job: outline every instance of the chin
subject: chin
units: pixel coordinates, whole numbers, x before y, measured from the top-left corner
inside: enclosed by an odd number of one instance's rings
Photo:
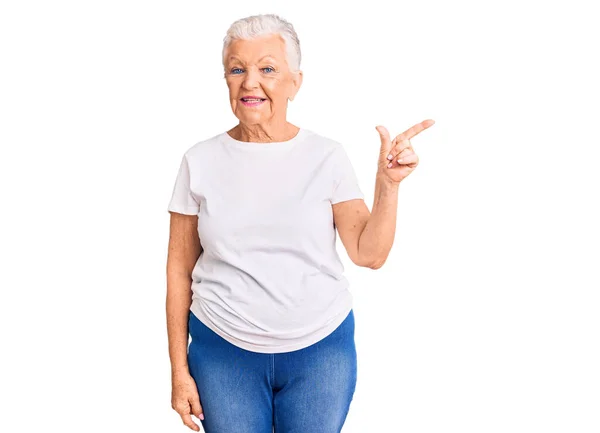
[[[245,114],[247,115],[236,116],[239,120],[244,122],[244,123],[249,125],[254,124],[262,123],[265,120],[262,115],[249,115]]]

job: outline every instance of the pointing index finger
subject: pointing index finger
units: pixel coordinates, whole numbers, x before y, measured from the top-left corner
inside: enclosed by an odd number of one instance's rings
[[[431,126],[436,122],[432,119],[427,119],[413,126],[402,133],[397,137],[397,142],[404,140],[409,140],[424,130]]]

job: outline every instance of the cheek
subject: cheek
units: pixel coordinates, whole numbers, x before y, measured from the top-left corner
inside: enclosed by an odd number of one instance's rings
[[[269,98],[275,101],[285,99],[286,92],[286,88],[285,83],[278,80],[273,79],[265,82],[264,85],[265,90],[268,92]]]
[[[233,81],[226,80],[226,83],[228,88],[229,94],[231,97],[235,97],[235,96],[239,91],[239,85],[238,85]]]

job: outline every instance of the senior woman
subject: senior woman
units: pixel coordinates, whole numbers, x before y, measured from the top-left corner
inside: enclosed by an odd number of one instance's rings
[[[342,430],[355,389],[357,370],[352,299],[335,246],[337,230],[351,261],[359,266],[377,269],[383,265],[391,248],[395,232],[398,184],[417,166],[418,159],[408,140],[434,122],[427,119],[391,140],[386,128],[378,127],[381,143],[372,213],[368,210],[351,164],[342,144],[286,121],[287,104],[294,99],[302,83],[300,43],[292,25],[275,14],[246,17],[233,23],[224,38],[223,63],[232,111],[240,121],[234,128],[191,146],[183,156],[168,209],[171,215],[167,275],[167,323],[172,374],[172,406],[189,428],[200,431],[191,414],[199,418],[206,433],[256,433],[287,432],[333,433]]]

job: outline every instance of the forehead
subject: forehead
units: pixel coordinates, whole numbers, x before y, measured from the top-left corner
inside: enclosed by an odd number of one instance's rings
[[[280,36],[275,34],[261,37],[250,40],[235,40],[227,47],[226,58],[228,62],[239,60],[243,63],[249,63],[272,59],[282,61],[285,59],[285,44],[283,40]]]

